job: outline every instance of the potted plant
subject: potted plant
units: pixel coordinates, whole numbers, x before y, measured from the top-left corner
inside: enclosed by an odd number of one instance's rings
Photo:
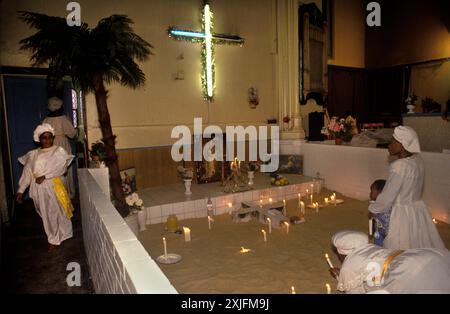
[[[418,98],[414,93],[409,95],[405,102],[406,102],[407,106],[406,107],[408,110],[407,114],[412,114],[416,113],[414,111],[415,107],[415,103],[418,99]]]
[[[126,202],[130,209],[130,214],[132,215],[137,214],[139,226],[139,230],[142,231],[146,230],[146,222],[147,214],[143,207],[143,202],[142,200],[137,193],[132,193],[126,197]]]
[[[192,168],[185,168],[182,166],[178,166],[178,168],[177,168],[179,176],[184,180],[185,188],[185,195],[190,195],[192,194],[191,189],[192,181],[194,173]]]
[[[94,143],[92,143],[91,148],[89,152],[91,159],[91,167],[94,168],[101,168],[105,167],[105,161],[107,158],[107,156],[104,143],[102,141],[98,141]]]

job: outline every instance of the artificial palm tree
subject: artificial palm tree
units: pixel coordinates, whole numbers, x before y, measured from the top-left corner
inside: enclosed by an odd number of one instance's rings
[[[94,92],[100,126],[107,156],[106,163],[110,171],[110,182],[114,199],[118,210],[122,216],[128,215],[129,211],[122,188],[115,143],[116,138],[112,131],[111,123],[107,103],[107,91],[105,87],[105,83],[109,84],[114,82],[135,89],[145,84],[145,76],[135,61],[146,61],[152,53],[150,44],[133,32],[131,19],[124,15],[115,15],[102,19],[95,28],[91,29],[84,23],[80,26],[68,26],[66,19],[37,13],[21,11],[18,17],[31,27],[38,30],[35,34],[20,41],[22,50],[29,50],[33,53],[30,59],[34,66],[49,65],[49,84],[59,84],[64,76],[70,76],[75,87],[87,92]]]

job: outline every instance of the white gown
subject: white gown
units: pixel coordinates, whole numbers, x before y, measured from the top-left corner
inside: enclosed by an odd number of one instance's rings
[[[338,290],[352,294],[358,294],[371,293],[375,291],[384,291],[393,294],[425,294],[429,293],[450,294],[450,252],[445,249],[410,249],[395,257],[390,264],[384,276],[384,280],[380,286],[368,285],[366,280],[370,280],[375,273],[370,269],[374,266],[368,267],[369,263],[377,263],[382,271],[386,259],[397,250],[391,249],[385,249],[372,244],[367,244],[355,250],[345,258],[339,275],[338,286]]]
[[[67,116],[63,115],[65,116],[48,117],[44,119],[43,123],[48,123],[53,127],[55,132],[54,145],[59,146],[65,149],[67,153],[72,154],[72,149],[68,138],[74,139],[77,134],[77,130],[73,127],[72,123]],[[68,169],[66,176],[67,189],[71,198],[75,197],[75,188],[73,176],[73,170],[71,165]]]
[[[24,165],[23,171],[20,179],[18,193],[22,193],[29,187],[29,194],[33,201],[36,209],[43,221],[44,228],[48,238],[48,243],[60,246],[61,242],[72,237],[72,224],[66,215],[56,196],[52,179],[59,177],[65,183],[64,174],[72,161],[74,156],[68,154],[62,147],[55,146],[45,149],[37,149],[30,151],[25,155],[17,159]],[[44,175],[46,179],[40,184],[36,183],[35,179]]]
[[[414,156],[397,160],[390,165],[390,174],[382,193],[378,197],[376,201],[369,206],[369,211],[375,214],[384,212],[392,208],[388,234],[384,241],[384,248],[400,249],[403,250],[414,248],[435,248],[444,249],[445,246],[438,232],[426,205],[422,199],[422,194],[424,182],[424,165],[422,160],[419,156],[415,155]]]

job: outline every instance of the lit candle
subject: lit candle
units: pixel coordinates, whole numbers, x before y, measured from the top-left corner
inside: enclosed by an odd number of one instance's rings
[[[436,224],[437,224],[437,221],[434,217],[433,219],[433,223]]]
[[[327,283],[326,286],[327,294],[331,294],[331,288],[330,284]]]
[[[311,189],[311,195],[313,195],[314,191],[314,184],[312,184],[310,185]]]
[[[212,219],[209,215],[208,218],[208,227],[210,231],[211,229],[211,225]]]
[[[263,228],[261,231],[263,233],[264,241],[265,242],[267,242],[267,237],[266,232]]]
[[[310,197],[311,205],[313,205],[313,194],[311,193]]]
[[[263,201],[261,198],[260,200],[260,207],[261,209],[263,205]]]
[[[189,228],[185,227],[183,227],[183,229],[185,237],[185,242],[189,242],[191,241],[190,230]]]
[[[372,236],[373,234],[373,219],[371,219],[373,218],[369,219],[369,235]]]
[[[289,234],[289,230],[290,226],[289,222],[284,222],[284,223],[286,226],[286,233]]]
[[[325,257],[328,264],[330,268],[334,268],[333,264],[332,264],[330,259],[328,255],[329,254],[325,254]]]
[[[273,233],[272,232],[272,222],[270,218],[267,218],[267,220],[269,227],[269,234]]]
[[[300,207],[301,197],[301,193],[298,193],[298,203]]]
[[[335,206],[336,206],[336,193],[333,193],[332,198],[333,201]]]
[[[167,260],[167,245],[165,237],[163,237],[164,254],[164,256]]]
[[[269,198],[269,203],[272,204],[273,200],[272,198]]]
[[[306,196],[308,196],[309,192],[308,188],[307,190],[306,188]]]
[[[324,202],[326,206],[327,206],[329,202],[329,198],[324,198]]]
[[[295,287],[293,286],[291,286],[291,294],[296,294]]]
[[[229,210],[229,214],[231,215],[233,210],[232,206],[233,208],[233,206],[231,202],[228,203]]]
[[[287,209],[286,200],[283,200],[283,212],[284,216],[287,216]]]
[[[301,212],[304,216],[305,214],[305,204],[302,200],[300,203],[301,207]]]
[[[319,213],[319,203],[315,202],[317,203],[314,203],[314,206],[316,210],[316,213]]]

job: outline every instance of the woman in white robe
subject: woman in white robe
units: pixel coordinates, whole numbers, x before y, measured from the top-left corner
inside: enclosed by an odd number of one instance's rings
[[[19,161],[24,167],[19,183],[18,193],[16,198],[18,203],[22,203],[25,190],[29,187],[29,194],[34,203],[36,210],[42,219],[44,228],[50,245],[49,250],[53,250],[57,246],[63,241],[72,237],[72,225],[71,220],[73,208],[65,186],[65,179],[64,175],[74,156],[70,155],[61,147],[53,145],[54,131],[52,127],[48,124],[42,124],[35,129],[34,136],[34,140],[40,142],[41,148],[30,151],[25,155],[19,158]]]
[[[63,101],[56,97],[51,97],[48,102],[48,108],[50,112],[48,116],[44,119],[43,123],[47,123],[51,125],[55,132],[54,145],[64,148],[67,153],[71,154],[72,150],[69,139],[74,139],[77,134],[77,130],[73,127],[72,123],[67,116],[63,115]],[[67,189],[71,198],[75,197],[75,189],[72,166],[70,166],[66,174],[66,179]]]
[[[392,208],[389,231],[383,245],[386,248],[401,249],[403,250],[413,248],[437,248],[441,249],[445,248],[444,244],[438,232],[426,205],[422,199],[422,194],[425,176],[424,171],[424,164],[421,158],[416,154],[420,153],[420,144],[416,133],[411,127],[400,126],[395,129],[392,142],[389,147],[389,151],[390,155],[399,158],[390,164],[389,177],[382,192],[377,198],[369,207],[369,211],[374,214],[384,213]]]
[[[333,238],[333,243],[340,254],[347,255],[340,270],[333,269],[338,279],[337,290],[351,294],[361,294],[381,291],[393,294],[426,294],[431,293],[450,294],[450,252],[445,249],[422,248],[405,250],[385,249],[368,243],[368,236],[357,232],[343,231],[336,234]],[[359,239],[355,241],[355,237]]]

